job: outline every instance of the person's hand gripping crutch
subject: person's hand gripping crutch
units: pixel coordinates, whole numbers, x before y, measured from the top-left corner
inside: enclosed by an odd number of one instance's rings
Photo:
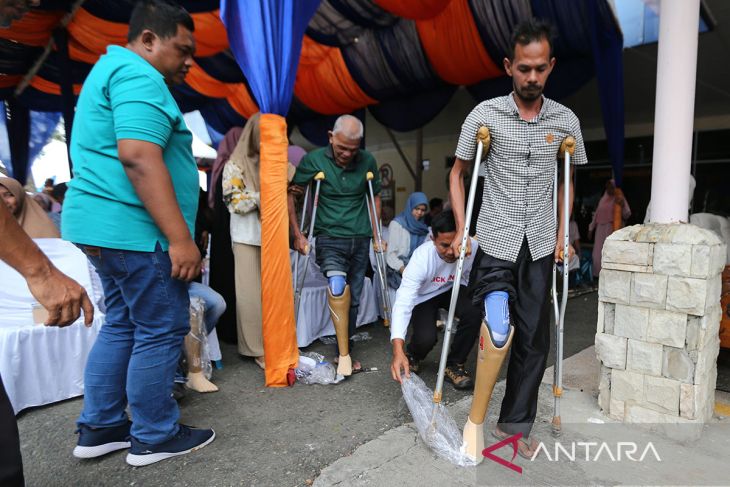
[[[300,257],[296,257],[294,284],[294,297],[295,319],[298,319],[299,308],[301,301],[301,294],[309,264],[311,246],[314,236],[314,231],[317,209],[319,201],[319,195],[321,183],[325,178],[324,172],[320,171],[314,176],[315,186],[312,209],[312,214],[310,222],[308,236],[305,238],[301,232],[301,228],[304,224],[305,216],[307,209],[307,202],[305,197],[299,233],[295,236],[294,243],[294,247],[296,251],[305,256],[303,266],[301,272],[301,278],[298,261]]]
[[[555,190],[557,194],[557,205],[556,212],[561,210],[561,213],[556,215],[558,222],[554,255],[555,262],[563,262],[564,266],[569,264],[571,258],[575,255],[575,251],[568,237],[567,244],[563,241],[569,230],[569,223],[570,209],[572,206],[573,192],[569,190],[572,185],[569,160],[573,156],[577,142],[573,136],[566,136],[561,145],[558,154],[558,160],[565,161],[567,153],[568,161],[566,165],[567,172],[564,171],[563,180],[563,186],[555,185]],[[563,217],[565,201],[568,201],[568,220],[566,221]],[[567,258],[565,255],[567,248]]]

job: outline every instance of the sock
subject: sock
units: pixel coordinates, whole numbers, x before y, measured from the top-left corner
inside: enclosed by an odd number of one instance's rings
[[[494,343],[498,347],[502,347],[507,340],[509,333],[509,312],[508,293],[503,291],[494,291],[485,296],[484,300],[485,312],[485,320],[487,324]]]
[[[336,275],[328,277],[330,291],[333,296],[339,296],[343,294],[346,286],[346,281],[345,276],[339,275]]]

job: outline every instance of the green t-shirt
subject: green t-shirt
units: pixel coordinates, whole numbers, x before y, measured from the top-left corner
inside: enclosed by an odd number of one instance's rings
[[[165,251],[168,247],[168,241],[143,205],[118,159],[117,140],[132,139],[155,143],[163,149],[163,158],[171,177],[179,207],[192,235],[194,230],[199,190],[197,167],[191,151],[192,136],[185,124],[183,117],[162,76],[154,67],[137,54],[123,47],[109,46],[106,53],[94,66],[88,76],[78,99],[71,140],[71,153],[74,177],[69,183],[63,207],[62,238],[77,243],[133,251],[153,251],[158,242]]]
[[[321,184],[314,234],[335,237],[372,237],[372,231],[364,196],[369,192],[366,177],[367,172],[372,172],[374,176],[372,181],[374,194],[380,194],[380,176],[374,157],[368,152],[361,149],[351,163],[345,169],[335,163],[330,145],[310,152],[303,158],[298,166],[292,183],[301,186],[307,186],[318,172],[323,171],[326,177]]]

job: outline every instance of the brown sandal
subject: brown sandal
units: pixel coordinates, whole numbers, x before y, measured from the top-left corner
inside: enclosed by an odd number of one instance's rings
[[[539,444],[533,437],[532,439],[523,437],[518,440],[518,445],[517,453],[523,458],[530,460],[532,459],[536,452]],[[501,430],[496,426],[492,432],[492,436],[499,440],[503,440],[512,436],[514,436]]]

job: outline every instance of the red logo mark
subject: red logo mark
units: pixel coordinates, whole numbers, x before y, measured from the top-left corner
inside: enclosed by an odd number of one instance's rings
[[[484,337],[482,336],[480,336],[479,347],[481,351],[484,351],[485,347],[484,346]]]
[[[518,441],[523,437],[522,433],[519,433],[506,438],[486,448],[482,452],[483,456],[520,474],[522,474],[522,468],[512,462],[517,455],[518,447]],[[513,451],[512,457],[510,461],[505,460],[491,453],[508,444],[511,444]]]

